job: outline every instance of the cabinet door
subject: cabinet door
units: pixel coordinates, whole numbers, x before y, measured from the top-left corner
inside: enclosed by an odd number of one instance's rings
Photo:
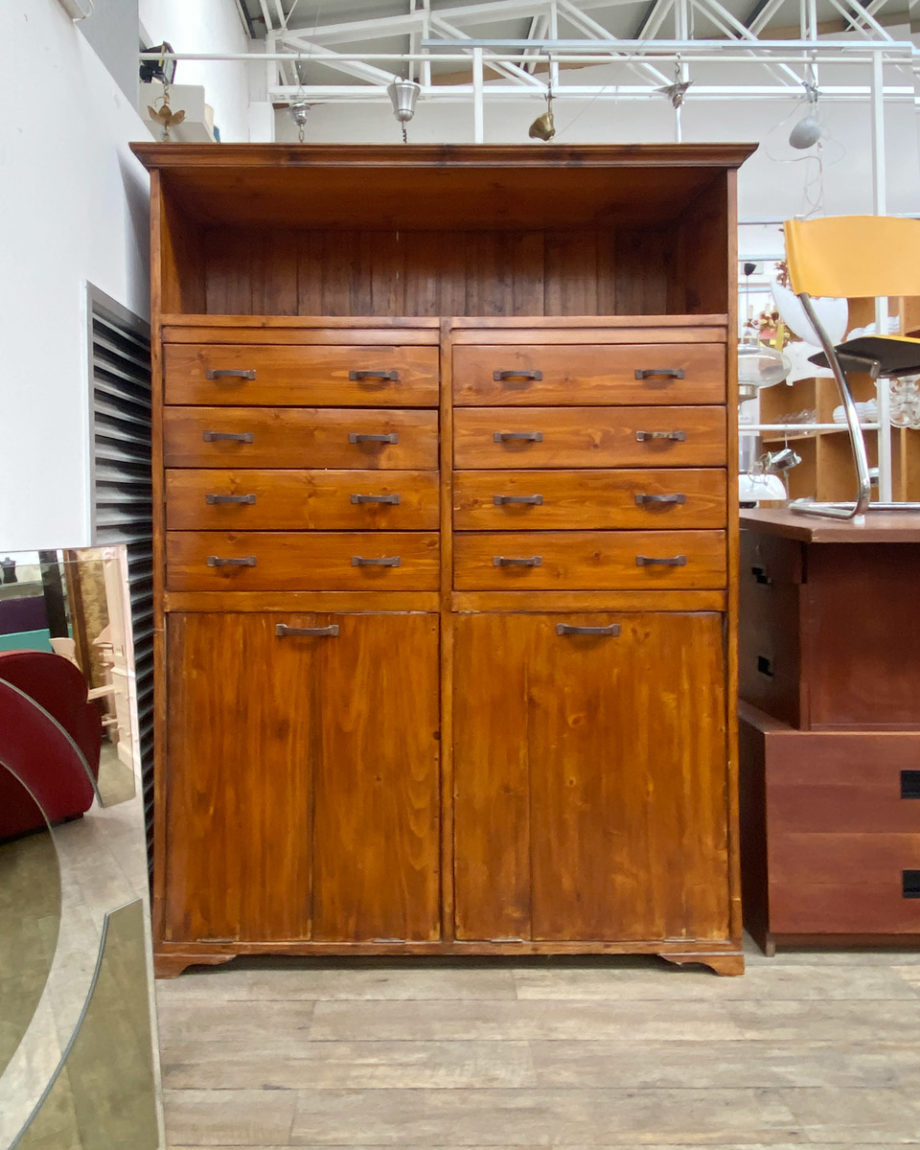
[[[728,895],[723,620],[717,613],[595,614],[568,615],[474,614],[459,616],[456,623],[455,861],[458,938],[466,939],[601,940],[714,939],[728,937]]]
[[[166,939],[217,941],[427,939],[438,936],[437,618],[426,614],[358,615],[279,615],[189,613],[168,617],[169,699],[166,794]]]

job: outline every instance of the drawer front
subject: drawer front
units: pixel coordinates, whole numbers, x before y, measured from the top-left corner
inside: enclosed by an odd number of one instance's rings
[[[546,533],[530,532],[483,534],[459,534],[454,537],[454,586],[459,590],[539,589],[544,590],[594,590],[670,588],[681,589],[706,589],[723,587],[726,579],[726,538],[721,531],[641,531],[585,532],[571,531]]]
[[[455,347],[453,359],[454,400],[457,405],[515,405],[566,404],[579,405],[720,404],[726,402],[726,350],[722,344],[651,343],[631,345],[549,345],[541,346],[491,345]]]
[[[438,412],[432,411],[336,409],[202,408],[175,407],[164,410],[164,462],[167,467],[194,468],[299,468],[435,470],[438,466]]]
[[[439,527],[439,472],[431,471],[370,472],[366,471],[317,471],[174,469],[166,472],[166,523],[169,530],[435,530]]]
[[[683,407],[671,408],[629,407],[468,409],[454,411],[454,463],[457,468],[493,469],[643,467],[717,467],[726,465],[726,412],[714,407]]]
[[[726,472],[716,469],[659,469],[555,471],[547,469],[514,471],[467,471],[454,473],[454,527],[458,530],[540,530],[640,528],[723,528],[726,524]]]
[[[170,404],[302,406],[323,405],[348,406],[406,406],[437,407],[439,398],[439,364],[437,347],[349,346],[191,345],[167,345],[165,349],[165,401]]]
[[[366,534],[362,532],[175,532],[166,533],[167,587],[171,591],[244,590],[250,591],[339,590],[436,590],[439,585],[439,536],[435,533],[410,532]]]

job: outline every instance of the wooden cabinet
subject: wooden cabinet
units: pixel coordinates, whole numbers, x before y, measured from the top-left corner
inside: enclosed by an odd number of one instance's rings
[[[734,731],[735,537],[734,212],[735,170],[751,149],[735,146],[493,148],[137,145],[152,176],[158,658],[154,915],[159,973],[248,953],[650,953],[735,974],[742,970]]]

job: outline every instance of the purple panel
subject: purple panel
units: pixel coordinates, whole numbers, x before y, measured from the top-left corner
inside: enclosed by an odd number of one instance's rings
[[[48,625],[44,597],[35,595],[34,597],[5,599],[0,600],[0,634],[9,634],[46,629]]]

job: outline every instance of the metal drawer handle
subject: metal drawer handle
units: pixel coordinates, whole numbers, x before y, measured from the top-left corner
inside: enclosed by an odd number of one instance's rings
[[[687,440],[687,433],[683,430],[677,430],[668,432],[664,431],[645,431],[641,430],[636,432],[636,439],[639,443],[651,440],[659,440],[676,441],[681,442]]]
[[[640,506],[651,505],[662,505],[671,504],[684,505],[686,501],[685,493],[654,494],[641,493],[635,494],[635,503]]]
[[[634,374],[636,380],[641,380],[655,376],[663,376],[675,379],[685,379],[685,370],[677,368],[647,368],[645,369],[636,369]]]
[[[751,567],[751,573],[758,584],[765,585],[772,585],[773,580],[769,575],[767,569],[762,566],[756,565]]]
[[[348,377],[350,381],[365,382],[399,382],[399,372],[395,370],[351,370]]]
[[[207,557],[207,567],[214,567],[232,566],[241,567],[255,567],[257,564],[257,556],[247,556],[235,558],[225,558],[212,555]]]
[[[635,561],[637,566],[651,566],[655,565],[677,567],[686,565],[687,559],[685,555],[681,554],[671,557],[654,557],[643,555],[637,555]]]
[[[231,378],[235,379],[252,380],[256,380],[256,371],[251,369],[209,369],[206,373],[206,379],[211,380],[215,380]]]
[[[556,633],[561,636],[572,635],[610,636],[615,637],[620,635],[621,629],[620,624],[613,624],[606,626],[581,626],[561,623],[556,625]]]
[[[295,636],[322,637],[337,637],[339,633],[339,626],[335,624],[325,626],[298,628],[279,623],[275,628],[275,635],[280,638]]]
[[[222,441],[246,443],[250,443],[254,442],[254,435],[250,432],[235,433],[217,432],[207,430],[202,433],[202,438],[204,442],[213,442]]]
[[[399,494],[394,493],[390,494],[351,494],[350,501],[353,504],[382,504],[399,505],[400,501]]]
[[[350,444],[378,443],[385,444],[396,444],[400,441],[397,433],[381,434],[349,433],[348,440]]]
[[[537,555],[529,557],[517,557],[493,556],[493,566],[508,566],[537,567],[542,566],[542,556]]]
[[[500,506],[510,504],[535,505],[543,505],[544,499],[541,494],[528,495],[530,496],[493,495],[493,505]]]
[[[529,369],[510,369],[508,370],[497,370],[493,372],[493,381],[500,382],[517,380],[538,381],[542,381],[543,377],[542,371]]]
[[[206,505],[234,504],[256,504],[256,494],[237,495],[209,493],[206,496]]]
[[[500,443],[511,441],[543,442],[543,433],[538,431],[531,432],[495,432],[493,435],[493,442]]]
[[[351,565],[355,567],[368,566],[391,567],[401,567],[401,558],[398,556],[386,557],[374,557],[352,556],[351,561]]]

